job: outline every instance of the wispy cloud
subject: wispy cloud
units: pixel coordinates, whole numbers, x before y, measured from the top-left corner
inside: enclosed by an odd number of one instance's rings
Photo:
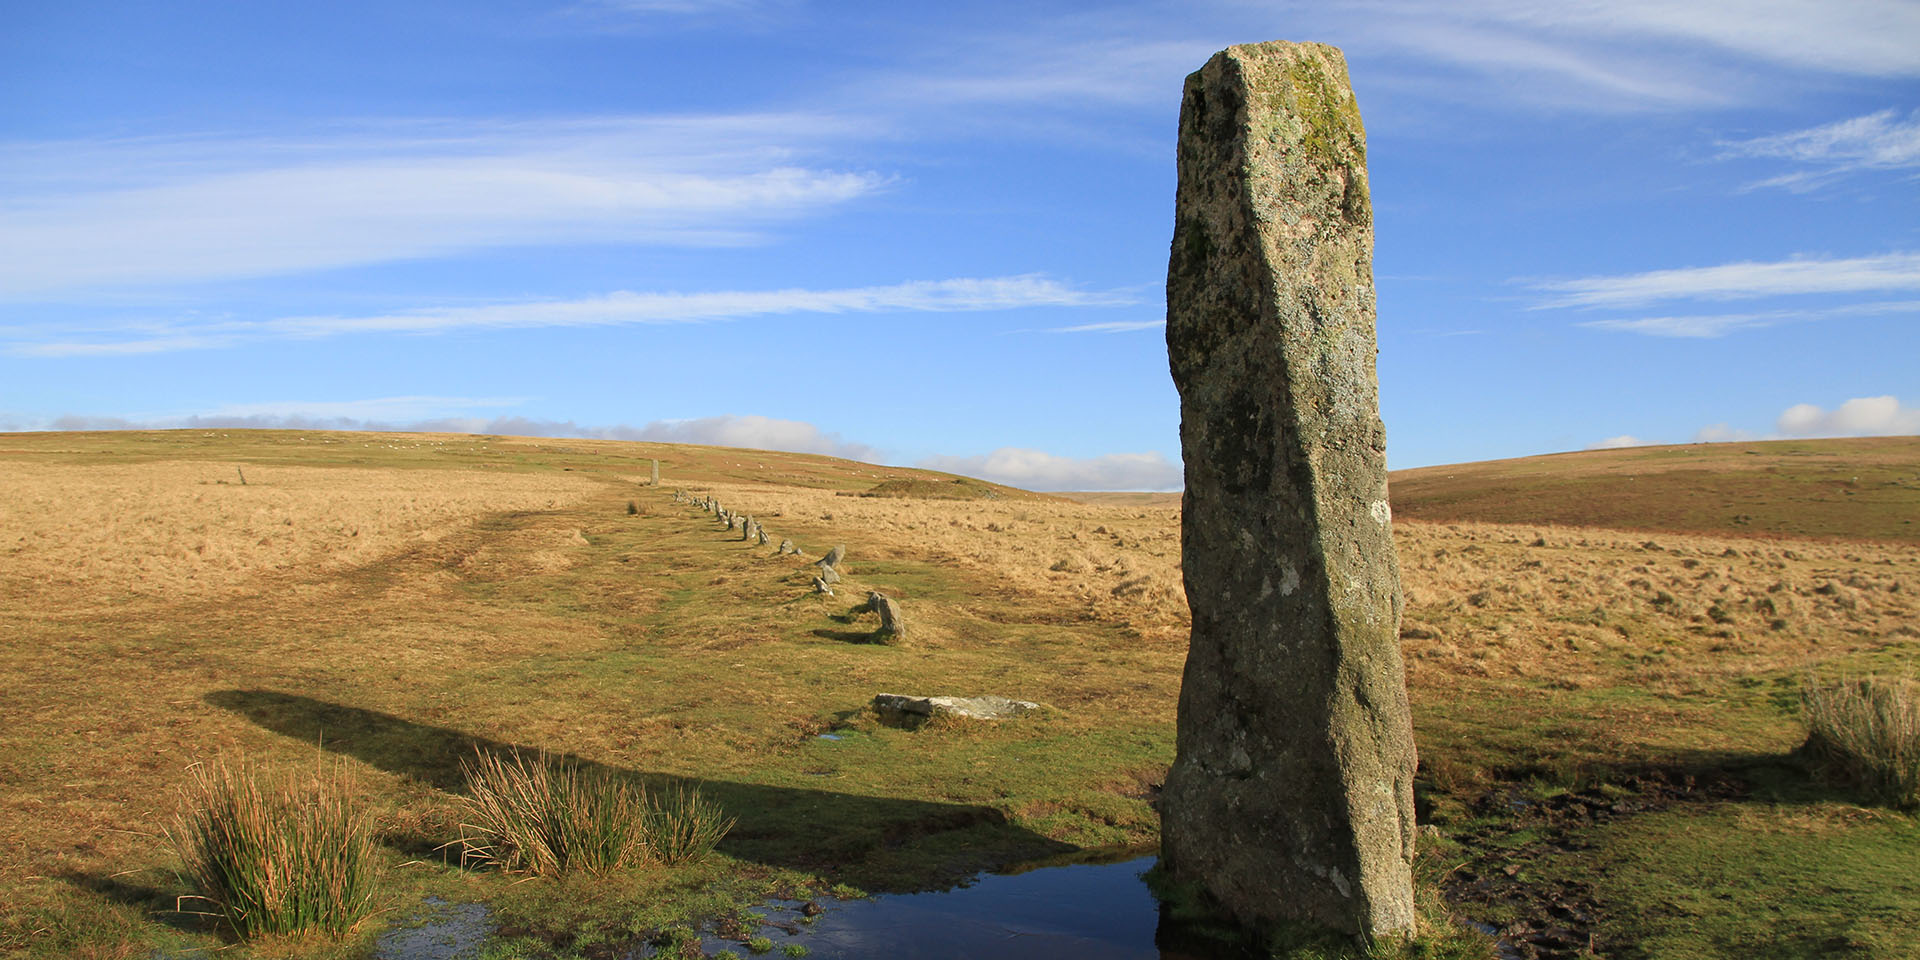
[[[1260,0],[1240,0],[1229,5],[1248,14],[1250,34],[1323,37],[1344,47],[1353,63],[1367,65],[1368,86],[1405,99],[1442,99],[1474,108],[1508,109],[1517,106],[1604,113],[1712,107],[1755,102],[1779,93],[1807,74],[1886,78],[1920,77],[1920,59],[1910,38],[1920,35],[1920,6],[1903,0],[1869,0],[1840,4],[1815,0],[1694,0],[1574,0],[1545,4],[1530,0],[1359,0],[1342,4],[1276,5]]]
[[[1145,320],[1141,321],[1116,321],[1091,323],[1047,329],[1041,332],[1066,333],[1117,333],[1164,328],[1167,323],[1163,320]]]
[[[156,140],[0,144],[0,299],[132,284],[172,284],[309,271],[522,244],[614,241],[699,245],[750,243],[769,226],[872,194],[888,182],[881,174],[811,166],[804,157],[850,126],[840,118],[798,114],[638,117],[542,123],[397,122],[299,137],[184,137]]]
[[[1906,77],[1920,75],[1920,56],[1911,40],[1920,34],[1920,7],[1906,0],[1853,0],[1839,4],[1820,0],[1698,0],[1682,4],[1659,0],[1583,0],[1546,4],[1522,0],[1459,0],[1439,7],[1458,16],[1479,18],[1567,36],[1622,40],[1658,40],[1707,47],[1744,58],[1788,66],[1861,76]]]
[[[1589,445],[1585,448],[1591,450],[1612,449],[1619,449],[1648,445],[1646,441],[1632,435],[1620,435],[1601,440]]]
[[[1908,300],[1855,304],[1838,307],[1728,314],[1671,316],[1605,319],[1581,322],[1581,326],[1620,332],[1627,332],[1659,337],[1711,339],[1741,331],[1792,323],[1905,313],[1920,317],[1920,301]]]
[[[1541,30],[1542,23],[1501,22],[1491,17],[1468,23],[1432,15],[1432,11],[1384,21],[1372,41],[1403,57],[1407,55],[1500,85],[1499,99],[1479,97],[1484,103],[1506,106],[1518,102],[1607,113],[1662,108],[1723,105],[1735,99],[1734,92],[1695,63],[1647,56],[1643,51],[1613,51],[1590,36],[1572,39]],[[1356,37],[1363,50],[1369,41]]]
[[[1798,131],[1722,144],[1722,158],[1770,158],[1784,160],[1810,167],[1757,182],[1751,187],[1781,187],[1797,191],[1810,190],[1847,174],[1864,170],[1920,169],[1920,109],[1914,109],[1903,119],[1896,110],[1891,109]]]
[[[984,479],[1033,490],[1116,490],[1155,491],[1180,489],[1184,484],[1183,468],[1158,452],[1113,454],[1089,458],[1068,458],[1032,449],[1002,448],[989,454],[973,456],[935,456],[922,459],[915,466]]]
[[[884,286],[820,290],[798,289],[688,293],[637,293],[624,291],[581,299],[452,306],[363,316],[319,316],[183,324],[158,331],[151,323],[81,339],[29,340],[16,338],[3,349],[16,356],[41,357],[110,356],[227,346],[255,340],[316,338],[350,334],[430,334],[465,329],[499,329],[711,322],[796,314],[976,312],[1038,307],[1099,307],[1131,305],[1134,301],[1124,293],[1079,290],[1039,274],[1002,277],[920,281]]]
[[[1536,307],[1627,307],[1668,300],[1733,300],[1797,294],[1829,294],[1920,289],[1920,253],[1899,252],[1867,257],[1839,259],[1810,257],[1770,262],[1739,262],[1716,266],[1670,269],[1533,284],[1534,289],[1551,294]]]

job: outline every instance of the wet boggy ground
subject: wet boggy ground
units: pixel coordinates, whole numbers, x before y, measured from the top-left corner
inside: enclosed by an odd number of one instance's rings
[[[1556,960],[1607,954],[1612,946],[1606,935],[1607,905],[1587,882],[1535,875],[1527,868],[1542,859],[1592,850],[1594,843],[1585,835],[1592,827],[1685,803],[1706,803],[1738,798],[1749,790],[1744,782],[1725,774],[1695,775],[1663,771],[1646,771],[1580,790],[1542,798],[1519,785],[1503,786],[1476,799],[1472,810],[1487,824],[1454,834],[1452,839],[1473,856],[1447,874],[1441,886],[1456,913],[1496,939],[1496,951],[1503,960]]]

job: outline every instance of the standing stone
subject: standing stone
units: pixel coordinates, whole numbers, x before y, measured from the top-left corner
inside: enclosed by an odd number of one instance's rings
[[[1176,756],[1163,793],[1163,860],[1175,877],[1201,884],[1242,922],[1264,930],[1299,922],[1363,936],[1411,933],[1414,745],[1397,636],[1400,598],[1386,487],[1384,429],[1378,417],[1371,217],[1363,130],[1341,52],[1320,44],[1271,43],[1230,47],[1186,79],[1180,123],[1176,216],[1167,287],[1169,356],[1182,410],[1184,576],[1193,626],[1178,708]]]
[[[751,516],[747,516],[740,525],[742,534],[741,539],[747,541],[752,539],[755,522]]]
[[[755,535],[758,546],[763,546],[770,542],[770,536],[764,531],[764,528],[756,524]]]
[[[813,578],[813,585],[815,593],[833,596],[833,591],[828,583],[823,579],[819,577]]]
[[[658,459],[652,459],[651,464],[651,485],[656,487],[660,485],[660,472]]]
[[[881,622],[875,636],[883,642],[892,642],[904,639],[905,627],[896,601],[876,591],[869,593],[867,600],[868,607],[879,614]]]
[[[826,564],[821,564],[818,579],[830,584],[836,583],[840,582],[841,578],[834,566]]]
[[[777,550],[778,554],[783,555],[792,552],[797,552],[791,540],[789,539],[782,539]]]
[[[844,545],[836,545],[820,560],[815,562],[821,565],[827,567],[837,566],[844,557],[846,551]]]

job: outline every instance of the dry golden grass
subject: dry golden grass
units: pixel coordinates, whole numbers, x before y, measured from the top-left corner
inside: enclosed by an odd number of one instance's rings
[[[1545,679],[1572,688],[1626,676],[1641,685],[1688,685],[1699,679],[1778,671],[1876,645],[1914,638],[1920,573],[1920,546],[1756,539],[1487,524],[1433,524],[1396,522],[1396,538],[1407,602],[1403,630],[1412,683],[1437,682],[1432,672]]]
[[[229,595],[268,574],[324,575],[364,564],[413,544],[436,541],[485,513],[555,508],[574,504],[601,487],[586,478],[532,474],[238,464],[207,460],[150,463],[89,465],[26,462],[8,464],[0,512],[0,571],[0,593],[33,604],[110,604],[136,598],[201,599]],[[506,541],[490,543],[476,563],[552,567],[564,543]]]
[[[760,518],[776,541],[786,535],[815,558],[852,537],[865,542],[847,558],[846,568],[857,572],[863,559],[907,558],[962,567],[998,578],[1008,590],[1061,610],[1109,622],[1129,622],[1160,639],[1184,640],[1187,614],[1180,570],[1178,508],[1115,506],[1058,501],[998,501],[847,497],[828,491],[735,484],[710,484],[688,489],[711,494],[729,509]]]
[[[1572,687],[1626,673],[1638,682],[1672,685],[1703,674],[1740,675],[1785,669],[1890,639],[1920,637],[1920,546],[1644,533],[1578,528],[1399,521],[1395,531],[1406,599],[1403,638],[1415,682],[1442,674],[1543,679]],[[992,573],[1010,590],[1102,621],[1127,622],[1154,639],[1183,641],[1188,625],[1180,568],[1178,507],[1133,503],[1020,503],[850,498],[823,491],[717,484],[700,487],[734,510],[754,515],[816,556],[854,533],[873,541],[865,558],[858,549],[847,560],[851,570],[868,558],[912,557]]]

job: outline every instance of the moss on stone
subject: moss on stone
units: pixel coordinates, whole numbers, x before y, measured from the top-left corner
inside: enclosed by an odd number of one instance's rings
[[[1344,85],[1335,82],[1321,58],[1302,54],[1291,59],[1286,66],[1287,81],[1282,94],[1290,99],[1292,111],[1304,122],[1301,143],[1310,155],[1350,165],[1364,160],[1364,133],[1355,98],[1343,95]]]

